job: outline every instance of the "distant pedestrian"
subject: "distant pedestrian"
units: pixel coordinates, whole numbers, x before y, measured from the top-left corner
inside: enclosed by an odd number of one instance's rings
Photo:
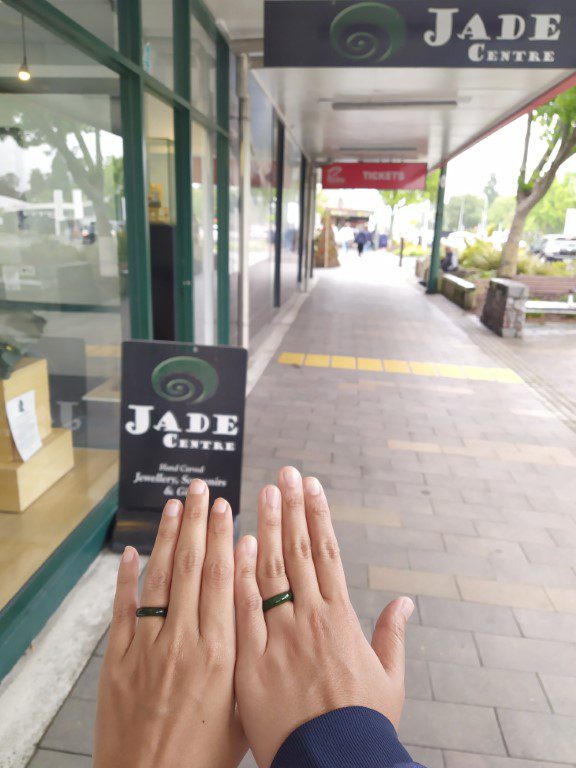
[[[444,272],[450,272],[454,271],[457,267],[458,263],[456,254],[450,246],[445,246],[445,255],[441,262],[441,267]]]
[[[369,239],[368,234],[363,227],[357,233],[355,237],[355,241],[357,245],[359,256],[361,257],[363,253],[365,246]]]

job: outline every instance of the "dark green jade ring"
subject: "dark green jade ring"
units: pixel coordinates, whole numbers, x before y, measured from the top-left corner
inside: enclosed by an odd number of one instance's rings
[[[157,617],[166,618],[168,613],[168,607],[141,607],[136,610],[136,615],[138,618],[147,617]]]
[[[293,602],[294,598],[292,591],[286,591],[267,599],[263,601],[262,606],[263,612],[266,612],[275,607],[283,604],[289,602]]]

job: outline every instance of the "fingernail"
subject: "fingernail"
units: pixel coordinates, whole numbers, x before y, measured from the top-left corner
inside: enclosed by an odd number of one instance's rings
[[[299,483],[301,479],[300,473],[293,467],[288,467],[283,471],[283,476],[286,483],[290,488],[295,488]]]
[[[174,517],[178,516],[180,508],[180,504],[177,500],[173,499],[168,501],[165,508],[165,512],[166,516],[170,517]]]
[[[206,488],[205,482],[199,479],[194,479],[191,483],[189,487],[189,493],[197,495],[203,494]]]
[[[212,507],[212,511],[216,513],[222,513],[226,512],[227,508],[227,503],[223,498],[218,498],[214,503]]]
[[[130,562],[134,559],[135,553],[135,549],[129,546],[127,546],[124,551],[122,557],[122,561],[126,563]]]
[[[316,478],[312,477],[306,479],[305,483],[305,487],[308,494],[314,496],[319,495],[321,488],[319,481]]]
[[[413,612],[415,607],[413,602],[409,597],[405,597],[401,599],[400,609],[407,622],[409,620]]]
[[[266,490],[266,500],[268,505],[272,507],[277,507],[279,503],[279,498],[280,494],[278,488],[274,486],[269,486]]]
[[[252,555],[256,554],[257,546],[257,542],[255,537],[251,536],[246,536],[244,540],[244,546],[247,554]]]

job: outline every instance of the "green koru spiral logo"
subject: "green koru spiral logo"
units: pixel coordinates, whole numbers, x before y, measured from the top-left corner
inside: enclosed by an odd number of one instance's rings
[[[346,58],[367,63],[377,63],[386,60],[404,44],[406,37],[406,22],[397,10],[378,2],[361,2],[348,7],[341,11],[333,20],[330,27],[330,43],[336,51]]]
[[[158,395],[169,401],[180,402],[188,400],[192,403],[200,403],[209,399],[216,393],[219,382],[218,375],[213,366],[203,360],[193,357],[180,356],[171,358],[157,365],[151,376],[152,387]]]

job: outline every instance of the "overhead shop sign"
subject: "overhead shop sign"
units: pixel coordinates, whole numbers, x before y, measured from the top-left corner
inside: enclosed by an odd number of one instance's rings
[[[163,505],[171,498],[185,498],[189,484],[195,478],[202,478],[209,486],[211,502],[220,495],[228,500],[235,516],[239,512],[247,359],[246,349],[155,341],[129,341],[122,344],[122,373],[119,506],[112,542],[114,549],[121,549],[127,544],[137,546],[143,553],[152,549]]]
[[[373,188],[383,190],[405,190],[425,189],[427,169],[427,165],[423,163],[336,163],[323,166],[322,179],[322,184],[325,189],[359,188],[364,189]]]
[[[576,0],[432,0],[389,0],[385,2],[338,0],[265,0],[265,51],[264,62],[266,67],[388,67],[576,68]]]

